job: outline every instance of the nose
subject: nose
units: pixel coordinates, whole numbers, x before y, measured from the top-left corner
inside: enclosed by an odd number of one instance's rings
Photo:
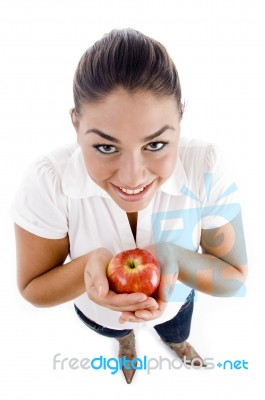
[[[119,181],[121,186],[127,188],[136,188],[146,183],[147,175],[147,169],[142,155],[138,153],[127,153],[122,155],[119,171]]]

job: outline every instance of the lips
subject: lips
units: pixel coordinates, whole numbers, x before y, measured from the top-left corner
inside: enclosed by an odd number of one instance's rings
[[[133,194],[137,194],[143,191],[148,185],[146,185],[142,187],[137,189],[127,189],[120,187],[119,189],[123,191],[121,192],[123,192],[130,195]]]
[[[131,202],[143,200],[146,195],[149,191],[154,181],[152,181],[152,182],[146,185],[140,186],[138,188],[132,189],[122,188],[122,187],[111,184],[117,195],[123,200]]]

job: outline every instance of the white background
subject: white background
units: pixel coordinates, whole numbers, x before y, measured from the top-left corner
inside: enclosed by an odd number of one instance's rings
[[[263,306],[264,252],[263,232],[264,220],[264,172],[265,82],[264,78],[265,20],[264,2],[260,0],[162,0],[105,1],[59,0],[0,0],[1,76],[0,90],[1,214],[1,260],[0,279],[1,285],[0,396],[6,400],[14,397],[43,399],[104,398],[131,399],[147,397],[157,399],[165,396],[190,399],[259,398],[264,382],[264,329],[261,324],[264,314]],[[60,352],[62,357],[92,358],[98,356],[117,357],[117,344],[113,340],[101,337],[89,331],[74,315],[72,302],[49,309],[36,309],[21,298],[16,288],[15,249],[12,220],[9,215],[9,206],[26,167],[35,158],[46,151],[75,139],[67,111],[72,105],[72,79],[77,62],[85,50],[105,33],[114,28],[129,27],[135,28],[160,41],[166,46],[178,68],[187,107],[182,125],[182,135],[220,143],[231,162],[231,172],[240,188],[250,268],[246,298],[219,299],[199,294],[190,340],[203,357],[212,357],[216,363],[227,359],[248,361],[249,369],[196,371],[163,369],[152,371],[149,377],[144,371],[137,371],[132,384],[127,386],[121,372],[111,376],[110,371],[52,370],[53,355]],[[175,358],[173,354],[163,346],[154,332],[148,330],[137,333],[138,356]]]

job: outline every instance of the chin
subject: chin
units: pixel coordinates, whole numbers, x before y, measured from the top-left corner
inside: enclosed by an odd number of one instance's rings
[[[128,213],[134,213],[139,212],[145,209],[149,204],[151,200],[151,198],[149,201],[141,202],[137,203],[139,204],[132,202],[128,202],[122,201],[124,202],[119,201],[115,201],[118,206],[123,210]]]
[[[148,206],[146,205],[147,206],[140,207],[128,208],[125,210],[123,210],[127,212],[125,213],[137,213],[143,210]]]
[[[117,205],[127,213],[134,213],[142,211],[144,209],[149,205],[147,204],[141,205],[131,204],[127,205],[119,204],[117,202]]]

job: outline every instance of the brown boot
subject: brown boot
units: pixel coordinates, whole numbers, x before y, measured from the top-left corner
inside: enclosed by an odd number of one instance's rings
[[[189,365],[207,367],[207,364],[205,364],[202,358],[196,351],[187,341],[180,343],[171,343],[162,341],[172,350],[173,350],[182,361]]]
[[[132,331],[127,335],[117,339],[119,343],[119,351],[118,358],[126,357],[127,360],[131,360],[137,357],[135,346],[135,339],[134,332]],[[124,375],[127,383],[130,384],[132,380],[135,373],[136,369],[131,367],[128,369],[123,366],[122,369]]]

